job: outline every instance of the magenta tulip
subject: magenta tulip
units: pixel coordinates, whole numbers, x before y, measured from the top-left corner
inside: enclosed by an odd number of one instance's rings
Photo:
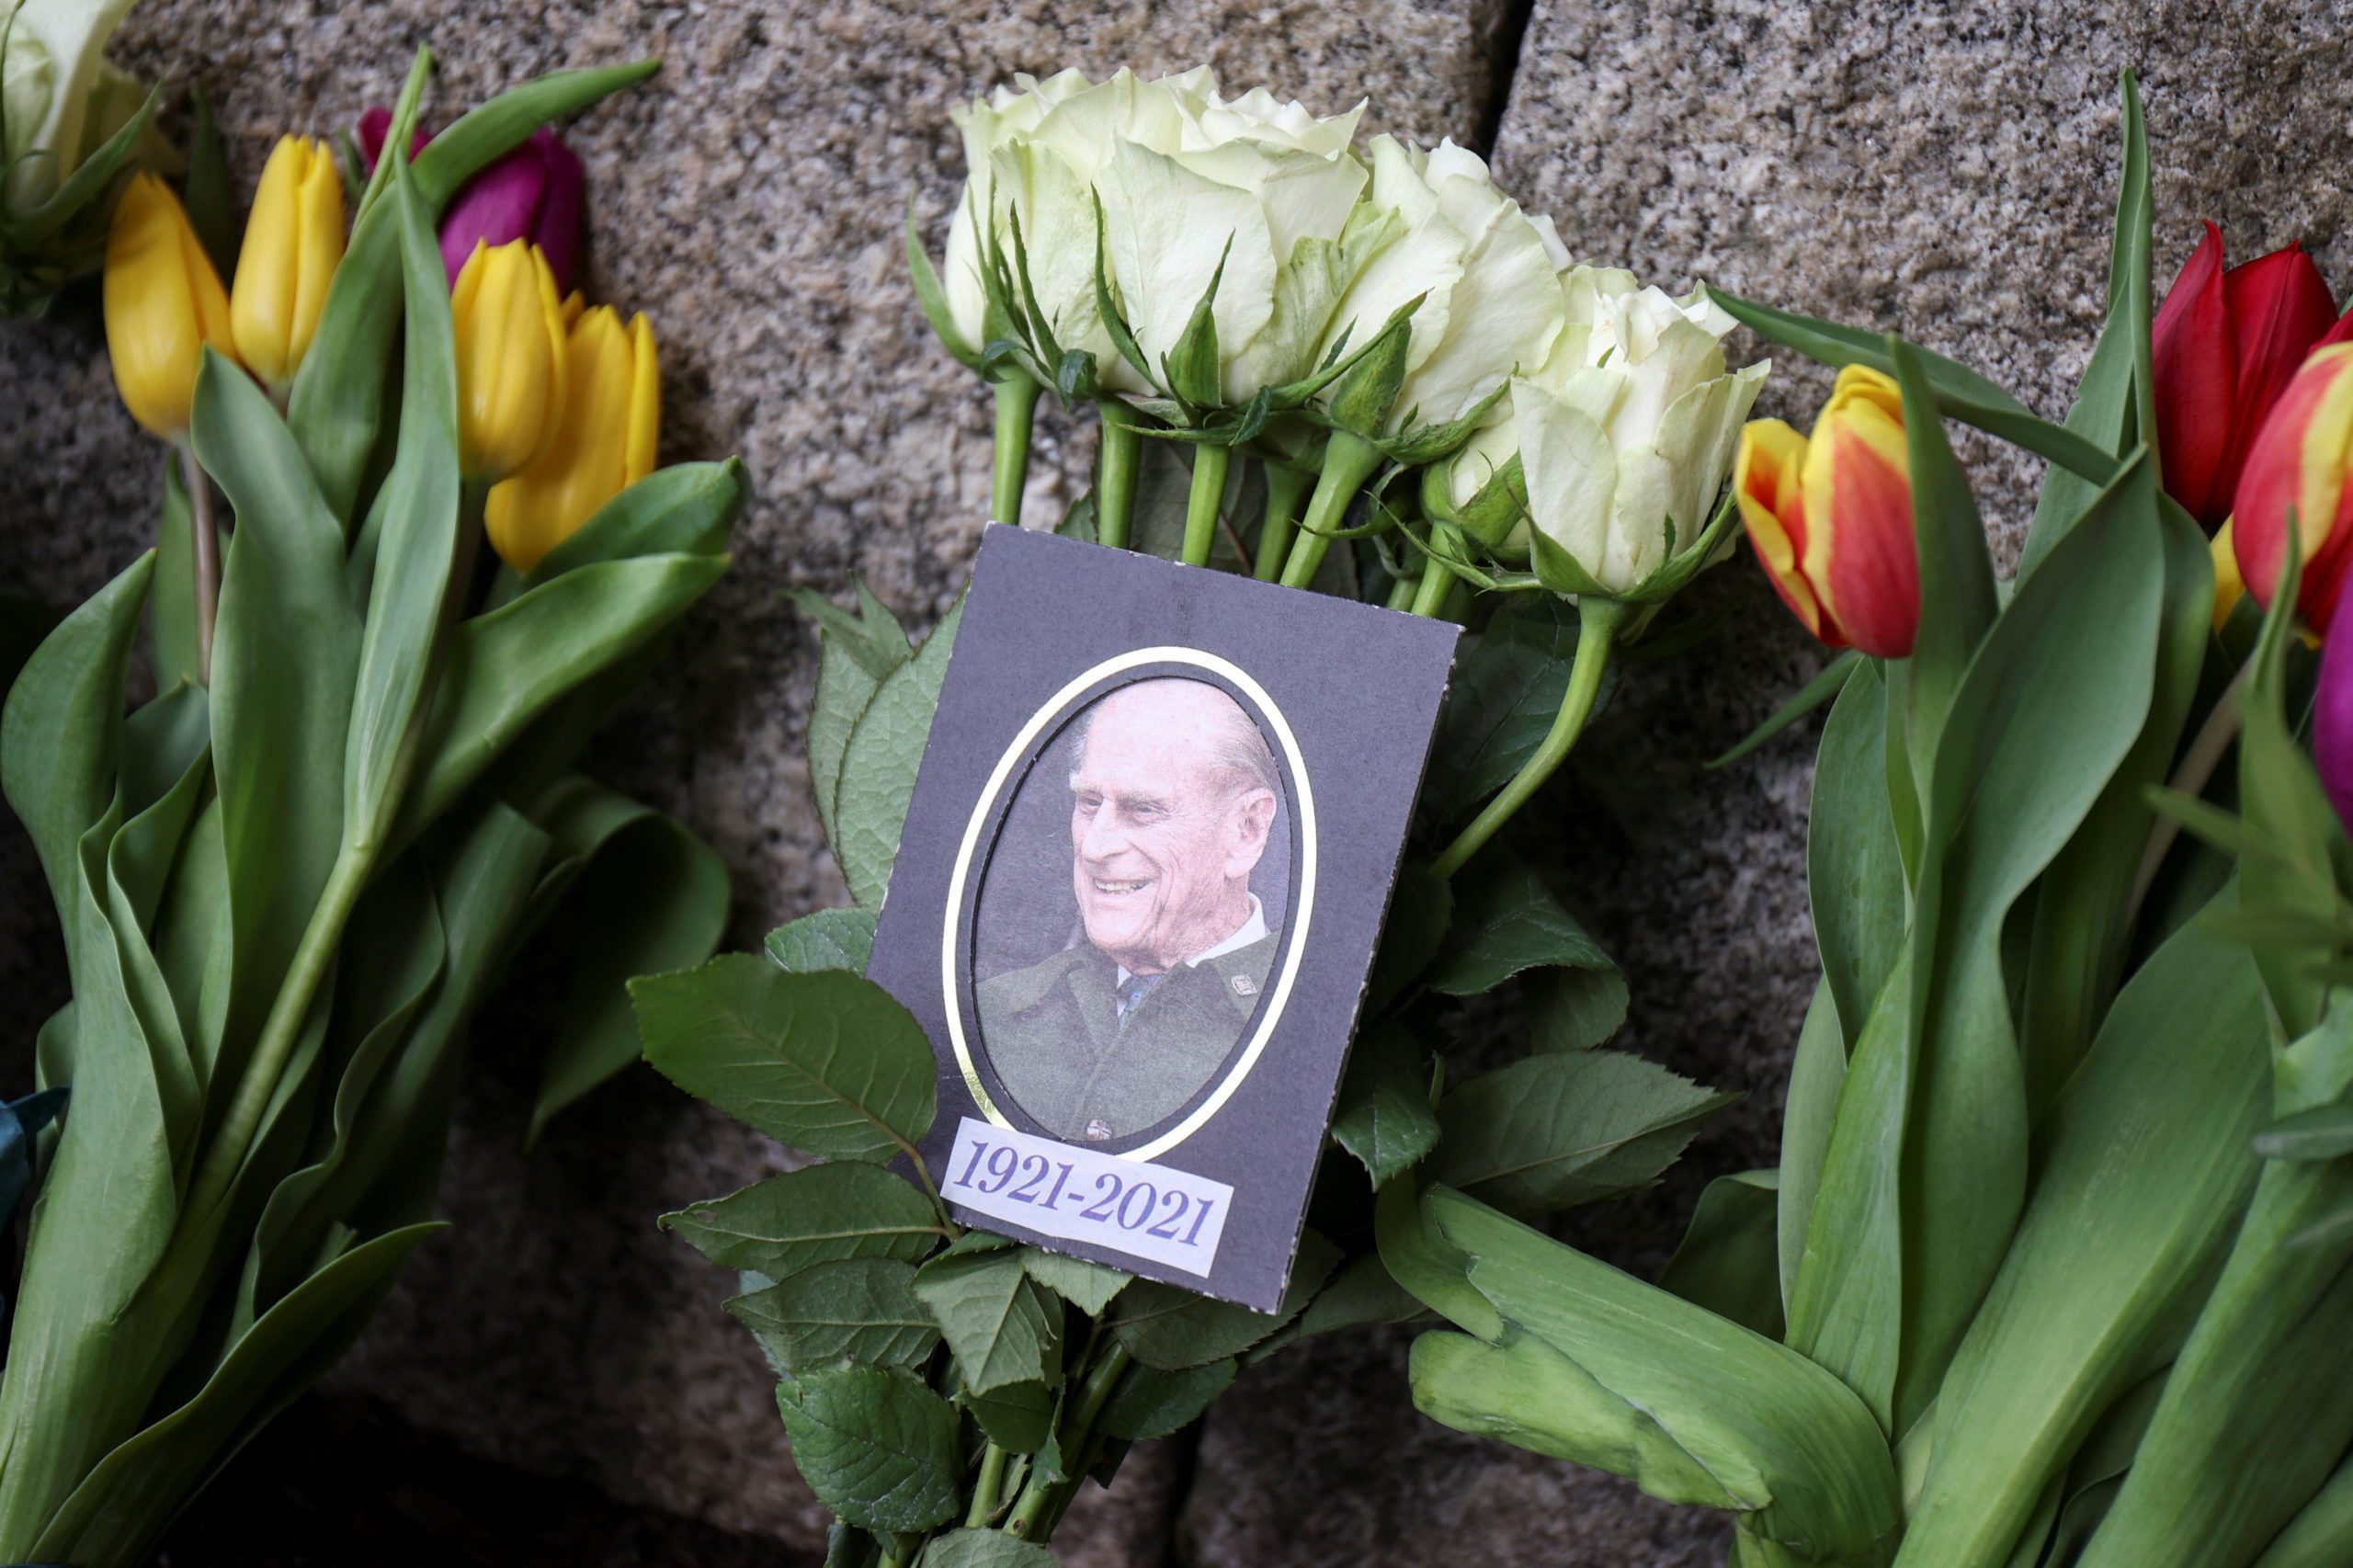
[[[2321,780],[2340,821],[2353,832],[2353,636],[2339,634],[2325,641],[2314,700],[2313,752]]]
[[[391,126],[392,111],[381,105],[370,107],[360,116],[356,127],[357,140],[366,165],[371,173],[381,154]],[[420,153],[430,138],[422,125],[413,129],[408,153],[412,160]]]
[[[538,246],[553,272],[560,295],[570,290],[579,251],[585,191],[585,169],[579,159],[551,131],[542,129],[462,187],[446,211],[439,231],[442,254],[452,283],[479,242],[494,248],[519,238]]]

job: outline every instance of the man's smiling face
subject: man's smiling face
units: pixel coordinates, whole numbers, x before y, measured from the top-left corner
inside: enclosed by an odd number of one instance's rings
[[[1221,765],[1221,745],[1247,717],[1226,693],[1203,682],[1172,678],[1138,683],[1108,696],[1097,706],[1071,778],[1074,890],[1087,939],[1134,973],[1159,973],[1187,961],[1239,929],[1248,917],[1248,878],[1265,849],[1276,803],[1271,791]]]

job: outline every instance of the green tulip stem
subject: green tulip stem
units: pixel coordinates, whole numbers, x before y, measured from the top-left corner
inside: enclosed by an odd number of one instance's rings
[[[1134,416],[1115,398],[1108,398],[1100,404],[1101,426],[1097,481],[1097,542],[1114,548],[1128,548],[1138,480],[1142,438],[1135,426]]]
[[[1588,595],[1580,598],[1578,641],[1563,703],[1544,741],[1504,789],[1431,865],[1431,875],[1446,880],[1461,869],[1561,766],[1571,751],[1589,716],[1618,632],[1632,610],[1623,602]]]
[[[1292,545],[1280,579],[1285,585],[1304,588],[1311,585],[1331,543],[1331,535],[1342,528],[1350,502],[1381,464],[1381,453],[1369,440],[1347,430],[1334,430],[1327,444],[1324,461],[1303,521],[1304,531]]]
[[[1258,581],[1279,581],[1297,530],[1297,518],[1315,479],[1313,472],[1284,463],[1269,461],[1263,463],[1267,497],[1254,571]]]
[[[208,687],[221,581],[221,562],[210,483],[198,462],[191,441],[184,439],[176,444],[188,503],[192,538],[193,602],[198,648],[199,682]]]
[[[2184,754],[2166,787],[2172,791],[2193,797],[2200,796],[2241,729],[2244,695],[2256,664],[2252,658],[2241,667],[2218,699]],[[2124,929],[2131,930],[2137,922],[2139,912],[2181,827],[2178,821],[2169,815],[2156,815],[2131,892]]]
[[[1434,555],[1425,558],[1424,571],[1410,612],[1417,616],[1435,618],[1439,616],[1456,579],[1451,568]]]
[[[995,383],[995,416],[989,521],[1018,527],[1029,459],[1035,410],[1042,389],[1027,375],[1017,373]]]
[[[1195,445],[1181,560],[1188,565],[1207,566],[1213,550],[1231,458],[1231,449],[1201,442]]]

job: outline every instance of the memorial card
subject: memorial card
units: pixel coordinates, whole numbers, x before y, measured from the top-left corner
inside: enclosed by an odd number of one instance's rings
[[[921,1021],[939,1054],[939,1113],[923,1152],[958,1221],[1269,1312],[1282,1296],[1449,668],[1454,625],[1038,533],[991,527],[980,550],[868,970]]]

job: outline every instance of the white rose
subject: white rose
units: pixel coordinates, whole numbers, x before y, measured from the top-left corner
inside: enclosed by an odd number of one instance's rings
[[[1550,357],[1512,381],[1508,417],[1478,432],[1454,460],[1451,485],[1455,505],[1465,506],[1516,452],[1520,458],[1532,525],[1595,582],[1615,592],[1632,590],[1667,560],[1669,523],[1677,554],[1697,541],[1727,475],[1739,431],[1770,368],[1768,360],[1728,371],[1720,340],[1736,324],[1699,288],[1678,300],[1620,269],[1577,267],[1562,282],[1565,324]],[[1506,548],[1527,548],[1526,523]]]
[[[1363,347],[1408,301],[1424,297],[1412,320],[1405,376],[1382,434],[1399,433],[1409,418],[1417,426],[1443,425],[1462,416],[1514,373],[1541,362],[1561,333],[1564,315],[1559,273],[1569,258],[1549,220],[1529,215],[1494,186],[1483,159],[1449,141],[1427,153],[1383,135],[1370,142],[1372,187],[1350,229],[1370,250],[1350,281],[1319,347],[1323,354],[1344,341],[1349,349]]]
[[[0,55],[0,118],[5,118],[5,139],[0,142],[0,168],[6,168],[6,207],[24,211],[53,193],[86,156],[124,123],[144,97],[144,88],[107,64],[102,56],[103,45],[132,5],[132,0],[24,0],[10,18],[4,7],[0,13],[8,28],[4,55]]]

